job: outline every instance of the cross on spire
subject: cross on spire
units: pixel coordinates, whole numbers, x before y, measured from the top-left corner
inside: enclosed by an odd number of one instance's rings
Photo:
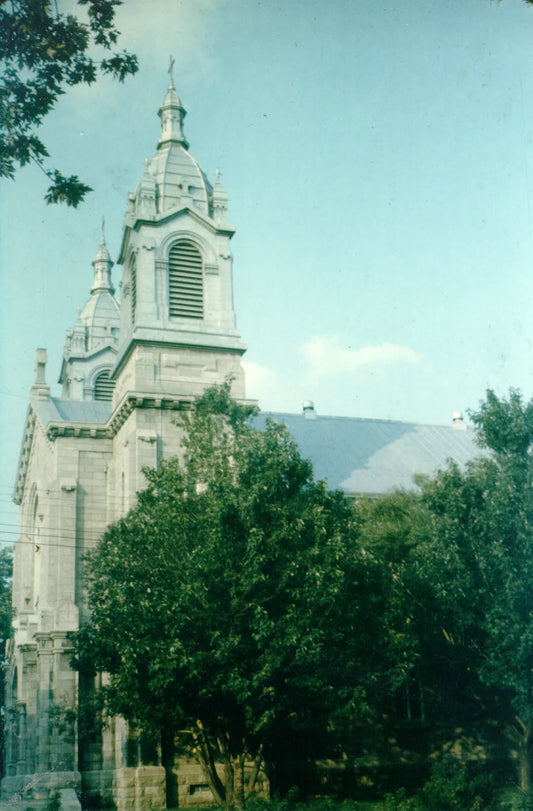
[[[174,68],[175,60],[171,54],[169,61],[169,66],[168,70],[169,76],[169,88],[174,88],[174,76],[173,72]]]

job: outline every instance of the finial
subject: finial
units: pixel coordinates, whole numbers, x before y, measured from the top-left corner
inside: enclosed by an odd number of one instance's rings
[[[105,218],[106,217],[102,216],[101,236],[101,245],[105,245]]]
[[[40,399],[47,399],[50,394],[50,389],[47,385],[45,375],[47,360],[47,353],[45,348],[38,348],[36,351],[36,360],[34,369],[36,373],[34,384],[32,385],[31,392]]]
[[[220,183],[221,173],[220,169],[216,168],[215,173],[215,177],[216,183]]]
[[[169,67],[168,71],[169,75],[169,89],[175,89],[174,82],[174,77],[173,72],[175,61],[175,60],[171,54],[169,62]]]
[[[173,72],[175,63],[174,57],[170,57],[168,72],[169,74],[169,82],[167,92],[162,105],[158,113],[161,119],[162,125],[162,129],[160,138],[158,142],[158,148],[172,142],[179,143],[186,149],[188,148],[188,143],[183,133],[183,122],[186,112],[182,105],[174,85],[174,76]]]

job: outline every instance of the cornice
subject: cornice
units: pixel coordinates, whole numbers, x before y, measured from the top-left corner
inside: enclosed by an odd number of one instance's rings
[[[186,396],[168,397],[161,397],[151,394],[127,394],[115,409],[106,424],[98,425],[91,423],[71,423],[63,421],[49,422],[46,431],[46,437],[53,442],[60,438],[104,439],[112,439],[118,432],[129,416],[136,408],[168,410],[188,410],[195,398]]]
[[[49,440],[53,442],[59,437],[75,437],[93,439],[103,439],[107,438],[107,429],[105,425],[96,425],[93,423],[78,423],[62,421],[51,421],[46,428],[46,435]]]
[[[128,394],[117,407],[111,416],[107,426],[108,437],[113,438],[118,432],[129,416],[136,408],[180,411],[189,410],[195,397],[180,396],[172,397],[167,396],[161,397],[151,394]]]
[[[30,403],[28,410],[20,453],[15,488],[13,495],[13,500],[17,505],[21,504],[24,492],[26,481],[36,421],[36,415],[34,410]]]

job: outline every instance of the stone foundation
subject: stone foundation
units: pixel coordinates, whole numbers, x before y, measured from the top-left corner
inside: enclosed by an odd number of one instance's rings
[[[166,808],[166,777],[164,768],[160,766],[139,766],[135,768],[121,768],[116,771],[113,786],[113,793],[117,811],[160,811]]]

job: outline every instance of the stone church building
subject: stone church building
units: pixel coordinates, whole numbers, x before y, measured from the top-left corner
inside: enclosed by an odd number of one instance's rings
[[[2,798],[45,796],[52,786],[67,786],[115,800],[119,808],[165,808],[165,770],[154,762],[145,763],[137,750],[132,760],[131,733],[122,719],[114,719],[95,742],[79,747],[73,725],[69,723],[79,689],[77,674],[70,668],[70,635],[87,616],[82,570],[84,555],[96,545],[107,524],[126,514],[143,484],[142,468],[178,452],[179,436],[174,417],[208,386],[232,376],[234,397],[246,399],[242,358],[245,348],[236,328],[233,306],[231,239],[235,230],[228,220],[228,198],[218,176],[212,184],[189,152],[183,126],[185,112],[171,78],[160,111],[161,132],[154,157],[146,165],[135,193],[129,195],[118,262],[122,267],[120,305],[111,276],[112,263],[103,234],[94,261],[90,296],[67,334],[60,373],[61,397],[52,396],[47,382],[46,351],[39,348],[16,481],[15,500],[21,510],[21,532],[15,551],[13,594],[14,617],[8,657]],[[398,485],[410,486],[415,472],[431,473],[451,456],[462,464],[477,453],[472,436],[460,419],[444,427],[374,420],[320,417],[309,402],[300,415],[272,415],[288,424],[304,455],[313,459],[317,475],[349,493],[379,493]],[[180,806],[206,802],[204,780],[197,765],[183,763],[175,769]]]

